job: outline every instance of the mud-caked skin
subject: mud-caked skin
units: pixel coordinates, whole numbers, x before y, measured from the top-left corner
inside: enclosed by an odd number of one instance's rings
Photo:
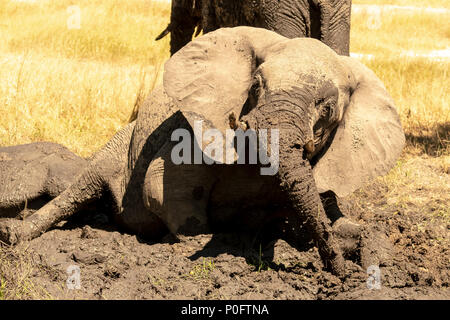
[[[349,55],[351,0],[228,0],[172,0],[172,6],[170,22],[168,26],[157,39],[171,33],[171,54],[175,53],[190,41],[195,32],[201,30],[205,33],[224,27],[249,26],[263,28],[274,31],[288,38],[309,37],[320,40],[342,55]]]
[[[354,59],[339,55],[318,40],[307,38],[289,39],[265,29],[246,27],[220,29],[198,38],[176,53],[165,65],[164,85],[154,90],[143,105],[136,120],[117,133],[92,159],[76,181],[57,197],[25,220],[9,220],[0,222],[0,239],[11,243],[39,236],[57,222],[75,213],[87,203],[101,198],[112,199],[116,223],[144,237],[156,239],[168,232],[180,236],[210,231],[211,226],[239,225],[244,224],[251,228],[276,216],[291,216],[311,235],[326,267],[336,275],[344,276],[344,258],[360,228],[336,214],[327,217],[322,200],[329,212],[338,210],[329,196],[320,197],[320,193],[342,196],[349,194],[373,178],[386,173],[392,168],[404,145],[404,135],[392,100],[381,82],[373,72]],[[215,128],[225,136],[226,129],[237,126],[229,120],[237,116],[235,123],[247,129],[277,129],[279,133],[279,168],[274,175],[261,175],[259,165],[220,164],[175,165],[170,156],[176,142],[171,140],[173,130],[183,128],[192,132],[195,120],[203,120],[204,129]],[[191,141],[194,145],[205,146],[198,141]],[[330,221],[336,225],[334,233]]]
[[[74,182],[78,175],[87,165],[88,161],[76,155],[65,147],[56,143],[44,142],[40,142],[14,146],[4,147],[0,147],[0,217],[16,217],[20,214],[25,214],[29,211],[37,209],[44,204],[57,196],[67,188]]]

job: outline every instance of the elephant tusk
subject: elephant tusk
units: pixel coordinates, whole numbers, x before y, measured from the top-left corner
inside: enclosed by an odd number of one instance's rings
[[[173,24],[169,24],[161,33],[161,34],[156,37],[155,40],[156,41],[160,40],[166,36],[168,34],[174,29],[172,25]]]

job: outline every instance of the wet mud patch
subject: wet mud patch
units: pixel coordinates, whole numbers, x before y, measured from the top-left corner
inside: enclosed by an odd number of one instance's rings
[[[158,243],[147,242],[133,235],[120,232],[101,214],[92,214],[63,223],[36,239],[11,247],[0,245],[0,298],[8,299],[283,299],[450,299],[450,261],[449,242],[450,222],[448,214],[448,174],[441,170],[439,164],[428,158],[405,159],[387,178],[379,179],[348,198],[340,200],[340,208],[349,219],[363,225],[365,229],[361,249],[375,254],[362,255],[346,261],[346,277],[341,280],[326,271],[315,247],[306,245],[299,250],[280,238],[261,245],[250,234],[236,233],[205,234],[185,237],[178,242],[169,236]],[[380,268],[380,290],[370,290],[367,286],[367,268],[371,264]],[[72,266],[79,267],[80,289],[69,290],[67,280],[71,276],[67,271]],[[362,256],[376,257],[362,262]]]

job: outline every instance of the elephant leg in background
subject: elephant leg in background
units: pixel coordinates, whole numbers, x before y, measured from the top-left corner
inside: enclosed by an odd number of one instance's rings
[[[314,2],[318,2],[318,6],[321,7],[329,6],[329,13],[325,11],[321,14],[322,19],[321,24],[321,36],[320,40],[336,51],[340,55],[350,56],[350,35],[351,13],[352,0],[313,0]]]
[[[151,162],[146,173],[143,192],[144,192],[144,202],[147,209],[156,215],[164,222],[171,233],[176,236],[185,235],[191,235],[209,232],[207,213],[207,208],[211,189],[216,180],[211,166],[205,165],[185,164],[175,165],[171,158],[171,152],[176,142],[167,142],[158,152],[155,157]]]
[[[197,26],[197,35],[200,31],[201,27],[201,0],[172,0],[170,23],[167,27],[155,40],[159,40],[166,36],[169,33],[171,33],[170,47],[171,55],[175,54],[180,49],[189,42],[191,41]]]
[[[341,55],[349,56],[351,0],[297,0],[277,1],[273,0],[264,2],[261,6],[261,11],[260,15],[264,17],[265,24],[264,28],[274,31],[288,38],[305,37],[310,37],[320,40]]]
[[[65,190],[76,178],[81,171],[88,165],[88,161],[76,155],[62,145],[48,142],[38,142],[29,144],[0,148],[0,217],[23,217],[38,209]]]
[[[218,0],[205,1],[197,0],[172,0],[172,5],[170,23],[166,29],[155,39],[159,40],[171,32],[171,55],[173,55],[202,30],[205,34],[220,28],[240,26],[251,26],[271,30],[288,38],[311,37],[322,41],[341,55],[349,55],[351,8],[352,0],[268,0],[262,1],[244,0],[240,1]],[[198,32],[194,35],[196,26]]]
[[[349,56],[349,51],[351,8],[352,0],[275,0],[257,1],[245,0],[238,2],[233,2],[226,0],[216,0],[212,1],[203,1],[202,6],[202,23],[204,34],[220,28],[246,25],[271,30],[288,38],[309,37],[319,39],[341,55]]]

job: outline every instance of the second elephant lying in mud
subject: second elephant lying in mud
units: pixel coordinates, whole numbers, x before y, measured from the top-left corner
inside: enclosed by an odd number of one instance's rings
[[[207,232],[211,226],[237,222],[248,211],[295,216],[312,236],[326,267],[337,275],[344,275],[344,259],[318,193],[331,191],[340,196],[347,195],[372,178],[385,173],[395,164],[404,144],[404,135],[393,103],[380,80],[368,69],[352,58],[340,56],[316,39],[288,39],[270,31],[245,26],[215,31],[195,40],[182,49],[165,64],[164,85],[154,90],[140,110],[137,120],[121,130],[91,159],[89,164],[64,192],[23,221],[10,219],[0,222],[0,239],[10,243],[39,236],[57,222],[77,212],[87,204],[106,195],[113,204],[115,221],[130,231],[151,238],[159,238],[168,231],[177,235]],[[170,157],[176,142],[170,140],[175,129],[192,130],[196,120],[202,120],[205,127],[216,129],[225,136],[226,129],[279,130],[279,169],[274,175],[260,175],[260,165],[241,165],[217,163],[210,165],[175,164]],[[193,138],[192,145],[199,145],[205,151],[203,143]]]
[[[21,145],[0,148],[0,217],[23,217],[39,208],[44,204],[57,196],[71,185],[75,180],[78,175],[88,164],[88,160],[79,157],[63,146],[54,143],[46,142],[40,142]]]

